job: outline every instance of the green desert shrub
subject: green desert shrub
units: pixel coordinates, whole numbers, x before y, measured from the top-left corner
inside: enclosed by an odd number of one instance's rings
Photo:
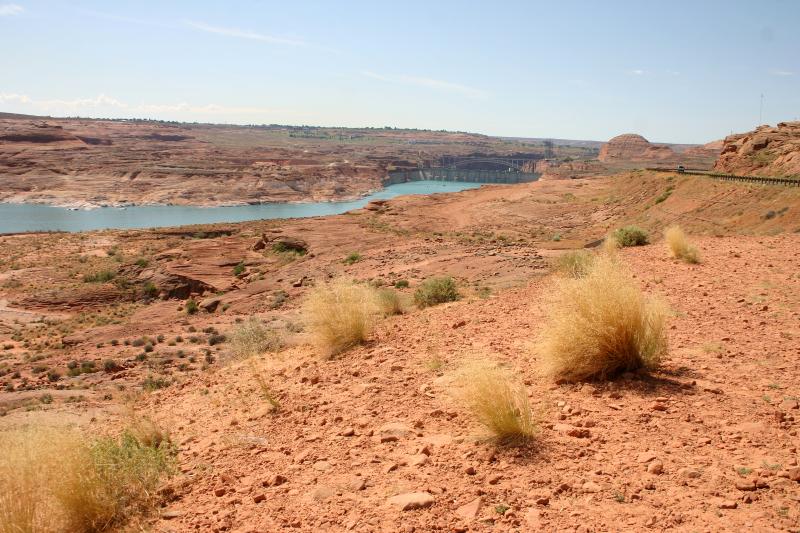
[[[88,273],[83,276],[83,281],[87,283],[104,283],[113,280],[116,274],[113,271],[106,270],[93,273]]]
[[[358,252],[354,252],[349,254],[348,255],[342,262],[348,265],[351,265],[361,260],[362,259],[362,255]]]
[[[458,300],[460,296],[454,279],[449,276],[442,276],[428,279],[422,282],[415,292],[414,297],[415,304],[420,308],[428,307],[444,303]]]
[[[640,228],[636,226],[626,226],[616,230],[613,235],[619,246],[623,247],[640,246],[648,244],[648,234]]]
[[[198,303],[194,300],[190,299],[186,301],[185,308],[186,313],[190,315],[195,314],[199,311],[199,307]]]

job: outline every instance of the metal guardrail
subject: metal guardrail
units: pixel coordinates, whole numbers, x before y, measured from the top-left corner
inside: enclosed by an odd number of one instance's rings
[[[729,174],[719,173],[708,171],[687,169],[681,170],[674,168],[645,168],[649,171],[665,172],[681,174],[698,175],[706,176],[724,181],[731,181],[772,185],[795,186],[800,187],[800,179],[754,176],[741,176]]]

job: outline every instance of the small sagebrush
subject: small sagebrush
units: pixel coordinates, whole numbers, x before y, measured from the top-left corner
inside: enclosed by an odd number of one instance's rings
[[[438,277],[430,278],[421,283],[414,294],[414,301],[419,308],[423,308],[458,300],[460,296],[454,279],[449,276]]]
[[[585,277],[577,279],[558,279],[542,334],[541,354],[545,371],[553,377],[570,381],[608,378],[622,372],[657,366],[667,347],[665,330],[666,310],[660,302],[644,295],[620,262],[615,257],[599,256]]]
[[[477,422],[490,432],[496,440],[506,443],[521,443],[533,437],[537,428],[524,386],[511,370],[488,361],[479,360],[469,362],[461,368],[457,378],[460,400]]]
[[[76,432],[64,429],[24,429],[4,432],[0,437],[0,517],[0,532],[51,532],[66,531],[84,533],[105,531],[122,526],[137,515],[147,513],[156,507],[158,497],[156,491],[161,479],[172,470],[172,454],[169,449],[144,446],[127,432],[119,439],[104,438],[88,439]]]
[[[613,235],[619,246],[623,247],[640,246],[648,244],[649,240],[648,234],[643,230],[636,226],[626,226],[616,230]]]
[[[255,317],[250,317],[249,319],[235,326],[229,334],[229,344],[232,352],[235,357],[243,359],[268,352],[277,352],[283,347],[284,343],[282,335],[277,331],[268,327],[260,320]]]
[[[590,252],[586,250],[576,250],[563,253],[556,261],[556,270],[563,275],[574,278],[580,278],[585,276],[593,264],[595,256]]]
[[[303,307],[303,313],[312,341],[323,355],[332,356],[364,342],[370,335],[380,309],[373,288],[345,279],[339,279],[317,286],[310,292]]]
[[[690,244],[683,230],[678,226],[671,226],[665,230],[665,240],[672,257],[682,260],[688,263],[695,264],[700,262],[699,253],[697,249],[694,245]]]

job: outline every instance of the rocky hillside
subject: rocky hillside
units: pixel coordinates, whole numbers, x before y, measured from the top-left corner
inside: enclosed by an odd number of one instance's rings
[[[800,121],[779,123],[776,127],[760,126],[754,131],[742,134],[731,135],[725,139],[722,152],[714,168],[718,171],[741,175],[784,176],[800,177]]]

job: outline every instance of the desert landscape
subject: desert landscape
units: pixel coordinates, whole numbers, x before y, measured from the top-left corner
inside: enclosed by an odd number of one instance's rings
[[[0,237],[0,409],[2,429],[75,426],[90,435],[128,435],[138,448],[150,446],[166,464],[149,478],[148,498],[123,519],[112,513],[105,526],[73,526],[78,530],[129,528],[159,531],[493,531],[720,530],[797,531],[800,526],[799,404],[800,308],[800,188],[724,182],[702,176],[634,170],[577,179],[547,179],[520,185],[490,185],[458,193],[394,198],[337,216],[142,230],[21,234]],[[652,361],[612,362],[606,370],[553,363],[554,343],[579,343],[580,329],[566,338],[559,328],[580,328],[580,308],[562,324],[553,310],[565,305],[564,290],[590,290],[591,282],[634,299],[611,305],[650,313],[651,296],[660,305],[638,334],[653,337]],[[729,163],[740,136],[726,139],[717,166]],[[781,150],[785,140],[770,140],[771,150]],[[606,144],[599,153],[625,155]]]
[[[358,197],[382,187],[390,171],[426,168],[440,164],[441,158],[478,157],[524,158],[538,163],[538,171],[546,177],[563,179],[618,171],[646,164],[710,169],[721,148],[721,141],[706,148],[652,144],[640,136],[623,136],[611,140],[598,157],[597,143],[570,141],[546,144],[544,140],[508,139],[476,134],[380,128],[364,129],[275,126],[231,126],[173,123],[155,121],[62,119],[0,114],[0,201],[8,203],[34,203],[70,207],[90,207],[145,205],[185,205],[204,206],[243,205],[270,202],[342,200]],[[626,142],[627,137],[634,137],[637,142]]]
[[[468,2],[210,2],[0,0],[0,149],[0,533],[744,533],[800,533],[800,6],[800,2]]]

